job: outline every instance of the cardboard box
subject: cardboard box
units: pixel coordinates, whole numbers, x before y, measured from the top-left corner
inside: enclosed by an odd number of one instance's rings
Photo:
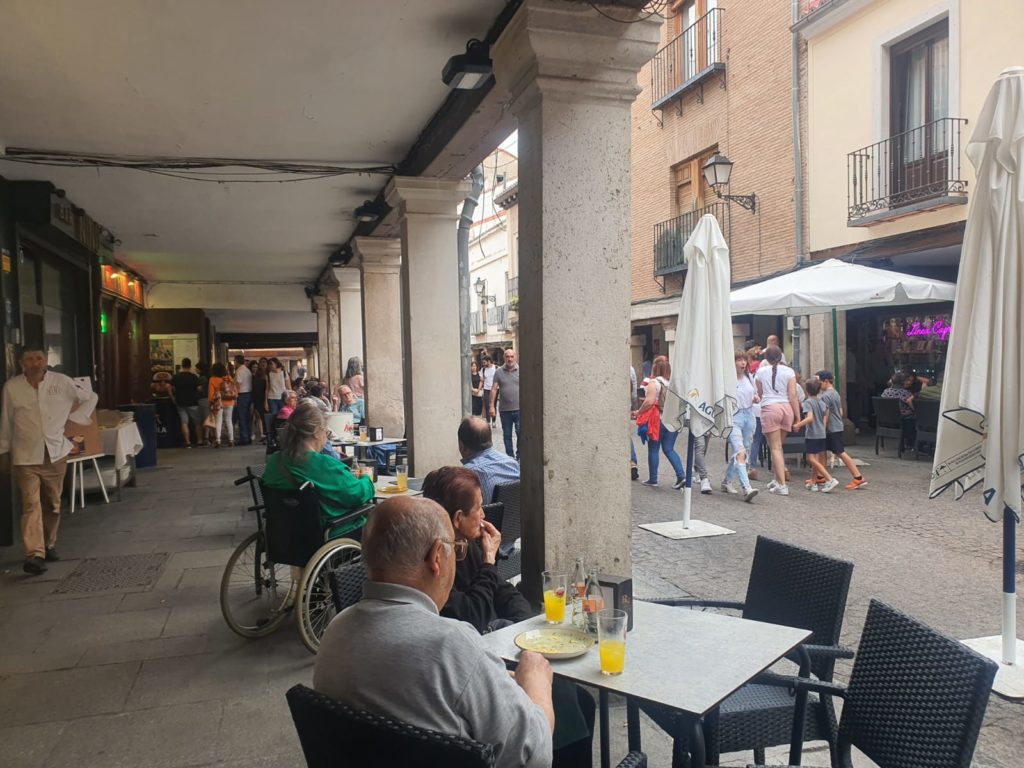
[[[94,410],[89,424],[79,424],[69,420],[66,424],[64,435],[76,445],[69,457],[77,455],[101,455],[103,451],[97,416]]]

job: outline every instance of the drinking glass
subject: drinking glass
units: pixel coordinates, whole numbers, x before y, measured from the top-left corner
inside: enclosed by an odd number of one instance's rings
[[[366,463],[361,465],[364,474],[368,476],[372,483],[375,481],[375,470],[376,468],[374,463]]]
[[[365,425],[359,425],[359,442],[368,442],[368,427]]]
[[[398,491],[403,492],[408,491],[408,467],[407,463],[402,462],[396,464],[395,470],[396,484]]]
[[[626,630],[628,617],[626,611],[615,609],[601,609],[597,615],[600,668],[602,673],[606,675],[616,675],[621,674],[624,668],[626,645]]]
[[[567,574],[556,574],[546,571],[542,573],[543,581],[545,617],[548,624],[561,624],[564,620],[567,589]]]

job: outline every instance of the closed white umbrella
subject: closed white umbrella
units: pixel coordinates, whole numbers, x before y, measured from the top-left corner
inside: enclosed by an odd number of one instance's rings
[[[679,399],[674,402],[689,412],[690,426],[688,441],[683,527],[689,528],[694,438],[710,433],[716,436],[727,436],[732,427],[732,419],[736,409],[736,381],[729,296],[731,277],[728,247],[715,216],[706,213],[699,221],[684,246],[683,254],[687,269],[677,322],[670,389]],[[674,415],[669,407],[666,411],[666,421],[672,421]]]
[[[1015,536],[1022,505],[1022,463],[1024,459],[1024,409],[1021,404],[1021,389],[1024,376],[1024,173],[1024,67],[1005,70],[992,87],[965,152],[976,169],[977,180],[971,200],[963,246],[941,403],[941,412],[930,492],[932,498],[953,486],[957,498],[980,484],[986,517],[1004,523],[1003,628],[1001,638],[982,638],[966,642],[984,652],[996,650],[1002,663],[994,688],[998,691],[1008,682],[1017,689],[1009,694],[1024,698],[1024,673],[1009,668],[1017,662],[1015,571]]]

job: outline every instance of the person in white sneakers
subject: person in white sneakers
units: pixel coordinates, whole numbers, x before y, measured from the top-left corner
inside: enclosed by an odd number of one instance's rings
[[[765,361],[759,366],[755,375],[755,387],[761,399],[761,414],[762,430],[771,451],[773,478],[768,484],[768,492],[780,495],[790,495],[786,484],[783,442],[785,435],[792,431],[795,415],[800,412],[794,371],[781,363],[782,355],[780,348],[772,345],[765,352]]]
[[[829,493],[839,484],[830,474],[825,465],[826,439],[826,425],[829,415],[828,405],[819,398],[821,383],[817,377],[811,377],[804,385],[806,397],[802,405],[805,416],[793,425],[795,430],[805,427],[805,451],[807,460],[812,469],[812,476],[805,486],[810,490]]]
[[[736,350],[734,355],[737,378],[737,409],[733,417],[733,426],[728,438],[732,454],[731,459],[721,486],[723,492],[735,494],[738,492],[731,482],[733,477],[738,478],[742,488],[744,501],[751,502],[758,492],[751,486],[746,466],[756,424],[753,409],[754,404],[759,401],[753,378],[748,372],[748,362],[746,353],[742,350]]]

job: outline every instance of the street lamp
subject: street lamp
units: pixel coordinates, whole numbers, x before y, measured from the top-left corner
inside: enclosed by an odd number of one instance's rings
[[[715,153],[703,167],[703,172],[706,183],[712,188],[720,199],[734,202],[756,214],[757,195],[753,193],[749,195],[741,195],[723,194],[719,191],[719,187],[727,187],[731,176],[733,164],[729,159],[720,153]]]
[[[442,72],[443,82],[452,89],[469,90],[480,88],[492,77],[493,67],[490,57],[488,44],[476,39],[471,39],[467,44],[466,53],[452,56],[445,65]]]
[[[481,303],[485,304],[489,302],[496,303],[496,296],[489,296],[485,295],[487,286],[486,280],[479,276],[473,285],[476,294]]]

